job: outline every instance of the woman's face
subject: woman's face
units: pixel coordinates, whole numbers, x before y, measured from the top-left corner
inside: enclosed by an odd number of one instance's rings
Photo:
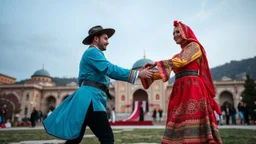
[[[176,44],[183,44],[185,41],[185,39],[183,39],[179,30],[178,27],[174,27],[173,34],[174,42],[175,40]]]

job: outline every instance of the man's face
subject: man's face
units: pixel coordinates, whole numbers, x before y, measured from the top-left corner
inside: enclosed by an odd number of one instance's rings
[[[108,38],[107,34],[102,34],[98,39],[97,43],[97,47],[102,51],[105,51],[108,44],[109,44],[108,39]]]
[[[3,105],[3,108],[6,108],[7,106],[8,105]]]
[[[176,44],[182,44],[184,41],[184,39],[183,39],[179,30],[178,27],[174,27],[173,34],[174,42],[175,40]]]

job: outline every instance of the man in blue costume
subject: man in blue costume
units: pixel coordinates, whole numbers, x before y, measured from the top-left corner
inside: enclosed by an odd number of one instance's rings
[[[88,31],[89,35],[83,40],[83,44],[91,46],[87,49],[84,53],[80,62],[79,78],[78,79],[79,89],[69,96],[54,110],[50,116],[45,119],[43,123],[46,130],[49,134],[59,138],[66,139],[66,144],[74,144],[79,143],[82,141],[87,124],[102,144],[110,144],[114,143],[114,138],[113,133],[107,118],[106,110],[106,106],[107,96],[110,96],[108,91],[108,87],[110,83],[110,78],[117,80],[124,81],[134,84],[137,78],[149,78],[153,75],[153,71],[148,69],[144,69],[140,71],[134,70],[125,69],[115,65],[109,62],[105,57],[103,53],[106,49],[107,45],[109,44],[108,39],[114,34],[115,30],[110,28],[104,29],[100,26],[94,26]]]

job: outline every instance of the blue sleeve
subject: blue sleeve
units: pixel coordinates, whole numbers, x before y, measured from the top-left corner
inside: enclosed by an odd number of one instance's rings
[[[136,70],[131,70],[120,67],[109,62],[105,57],[103,53],[99,50],[95,48],[91,48],[86,55],[86,61],[93,67],[97,70],[101,72],[106,74],[109,77],[116,80],[125,81],[134,84],[136,79],[137,79],[138,73],[138,71]]]

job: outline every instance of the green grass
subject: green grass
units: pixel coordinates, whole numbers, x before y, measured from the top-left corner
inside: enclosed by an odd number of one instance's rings
[[[220,129],[219,132],[220,130],[220,135],[222,139],[223,143],[224,144],[256,144],[256,130],[252,130],[236,129]]]
[[[114,132],[117,131],[123,131],[118,133],[114,133],[115,136],[115,144],[120,144],[137,143],[141,142],[156,143],[160,143],[164,130],[162,129],[136,129],[129,131],[117,129],[113,129]],[[9,131],[0,131],[0,143],[2,144],[6,144],[12,142],[17,142],[31,140],[49,140],[56,139],[56,138],[49,135],[43,130],[11,130]],[[224,144],[256,144],[256,130],[233,129],[220,129],[220,134]],[[99,142],[96,137],[89,137],[83,139],[82,144],[99,144]],[[85,135],[90,135],[93,133],[89,130],[87,130]]]

